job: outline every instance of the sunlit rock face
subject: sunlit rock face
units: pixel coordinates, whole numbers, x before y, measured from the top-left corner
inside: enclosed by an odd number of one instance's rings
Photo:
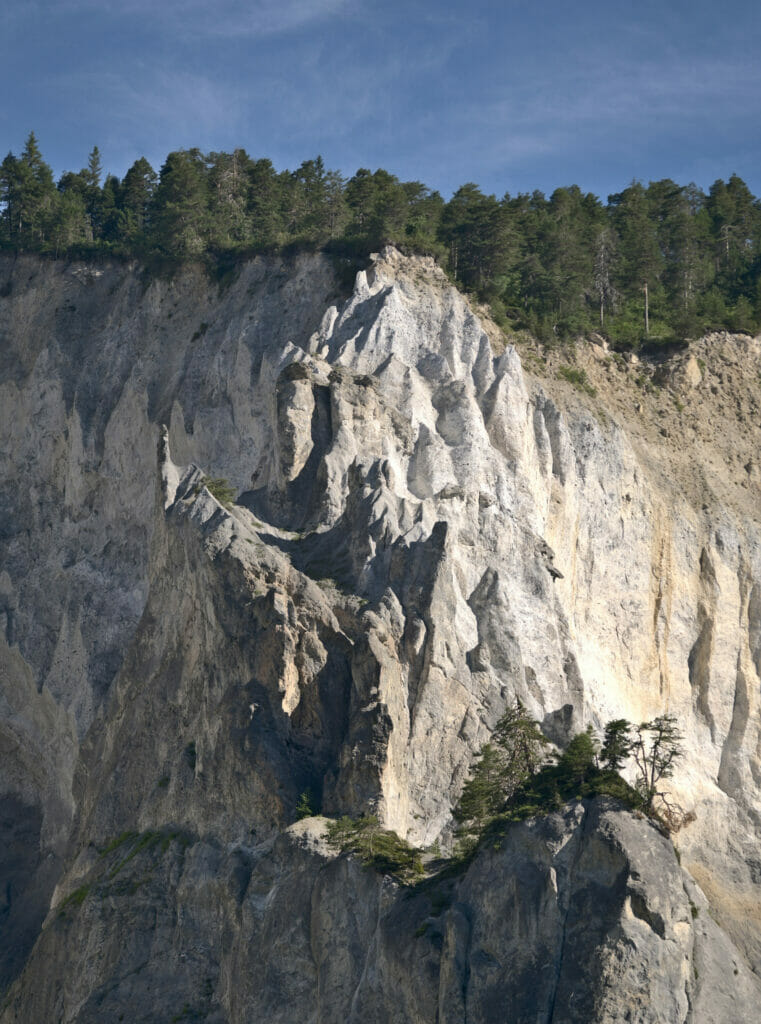
[[[575,354],[594,386],[578,392],[535,355],[504,346],[431,261],[385,250],[342,296],[329,261],[319,256],[251,261],[224,290],[191,268],[170,281],[146,279],[137,268],[6,260],[0,263],[0,407],[3,492],[0,496],[0,826],[3,830],[1,931],[18,937],[3,962],[0,985],[16,980],[1,1021],[165,1019],[187,1006],[209,1020],[474,1020],[742,1020],[761,968],[758,831],[761,667],[760,345],[747,337],[712,336],[659,366],[654,386],[638,384],[640,370],[590,345]],[[652,826],[596,804],[566,811],[561,820],[517,827],[499,851],[484,852],[446,895],[451,904],[417,936],[431,909],[300,832],[289,831],[301,792],[327,815],[373,813],[415,845],[451,844],[451,813],[473,755],[517,696],[559,746],[585,725],[674,713],[686,740],[673,794],[696,818],[676,838],[686,876]],[[97,853],[129,830],[150,837],[122,867]],[[228,508],[204,484],[225,476],[240,497]],[[582,929],[572,959],[563,929]],[[391,1015],[397,987],[407,1007]]]

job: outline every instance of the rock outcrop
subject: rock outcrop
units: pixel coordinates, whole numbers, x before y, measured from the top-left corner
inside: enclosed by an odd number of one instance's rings
[[[760,995],[761,927],[758,911],[761,713],[761,520],[758,473],[761,344],[748,338],[713,337],[648,373],[593,350],[577,354],[593,387],[578,391],[531,351],[497,350],[482,322],[432,262],[387,251],[340,297],[330,263],[319,256],[253,261],[223,290],[190,268],[171,281],[146,281],[135,268],[5,260],[0,265],[0,407],[3,477],[0,582],[0,821],[6,905],[0,908],[6,1021],[244,1020],[617,1021],[738,1021]],[[675,795],[696,819],[678,835],[684,874],[669,843],[648,824],[598,802],[513,828],[498,850],[485,850],[443,893],[410,895],[320,844],[318,824],[291,826],[302,791],[328,815],[373,813],[415,845],[451,842],[451,812],[473,755],[516,695],[560,746],[584,725],[672,712],[685,735],[686,755],[674,782]],[[205,484],[226,476],[240,496],[226,508]]]
[[[758,982],[710,918],[706,903],[677,864],[671,844],[647,822],[615,810],[600,799],[513,827],[495,849],[485,847],[462,875],[439,880],[410,893],[346,857],[337,858],[320,842],[321,819],[308,819],[260,846],[227,845],[172,830],[129,835],[91,859],[80,885],[49,919],[21,980],[38,979],[13,990],[4,1021],[73,1020],[86,1024],[131,1019],[153,1024],[173,1020],[294,1022],[299,1020],[406,1024],[410,1021],[476,1022],[676,1022],[752,1020],[757,1006]],[[78,950],[78,970],[71,972],[72,950]]]

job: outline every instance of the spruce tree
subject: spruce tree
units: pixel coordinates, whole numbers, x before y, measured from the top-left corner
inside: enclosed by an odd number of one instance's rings
[[[598,745],[593,733],[593,729],[590,724],[586,730],[574,736],[566,749],[558,759],[558,766],[561,772],[572,785],[580,786],[592,776],[597,768]]]
[[[203,155],[197,150],[171,152],[161,170],[159,184],[154,196],[151,211],[151,234],[154,245],[168,255],[183,258],[201,255],[205,251],[210,231],[208,208],[207,170]]]
[[[502,810],[510,797],[526,779],[537,772],[544,760],[544,750],[548,742],[540,731],[537,723],[528,714],[520,701],[516,700],[515,704],[505,712],[498,722],[492,735],[492,741],[482,747],[471,769],[460,798],[453,812],[454,817],[460,824],[459,835],[475,835],[481,832],[491,819]]]
[[[602,749],[600,755],[600,760],[604,767],[613,772],[619,772],[630,755],[632,747],[631,730],[631,724],[625,719],[610,720],[606,725]]]
[[[19,251],[38,248],[44,248],[49,239],[56,200],[56,190],[51,169],[43,159],[35,135],[31,131],[19,159],[9,152],[0,171],[0,202],[5,205],[7,242]]]
[[[142,157],[132,164],[121,183],[119,202],[121,214],[118,232],[121,238],[134,243],[142,238],[148,227],[149,215],[158,180],[158,176],[148,161]]]

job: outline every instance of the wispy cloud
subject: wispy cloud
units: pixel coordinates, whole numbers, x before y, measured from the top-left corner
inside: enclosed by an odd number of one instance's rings
[[[290,168],[319,152],[334,166],[350,174],[360,165],[385,166],[402,176],[430,178],[430,184],[448,191],[471,179],[497,191],[525,189],[529,171],[534,177],[531,187],[542,186],[531,169],[542,164],[557,185],[581,174],[570,162],[584,160],[592,168],[614,157],[631,168],[620,182],[649,173],[636,163],[637,152],[689,131],[697,138],[706,123],[720,124],[730,111],[747,111],[749,95],[761,96],[761,69],[754,62],[700,63],[677,58],[667,65],[618,57],[590,64],[570,60],[551,69],[509,69],[492,79],[490,96],[462,94],[452,68],[456,62],[455,42],[416,46],[412,55],[402,40],[368,67],[360,50],[343,53],[341,63],[333,61],[329,39],[316,37],[291,54],[292,62],[263,57],[256,77],[216,73],[210,68],[190,71],[175,62],[139,61],[118,69],[100,67],[68,74],[50,83],[49,93],[68,97],[81,123],[102,121],[102,111],[110,111],[106,128],[97,134],[98,144],[120,174],[141,153],[158,167],[171,149],[198,145],[205,149],[230,149],[239,144]],[[442,102],[418,101],[429,82],[443,83],[438,90]]]
[[[331,165],[352,173],[358,166],[379,161],[375,148],[393,145],[404,119],[401,108],[414,105],[416,88],[421,79],[437,78],[454,45],[408,45],[402,35],[370,64],[360,40],[344,49],[338,62],[329,33],[314,33],[284,51],[274,46],[259,54],[254,65],[220,68],[217,62],[191,70],[183,63],[154,54],[133,62],[108,63],[101,58],[87,69],[50,78],[45,90],[58,96],[68,109],[76,110],[79,124],[106,122],[106,132],[98,132],[98,143],[106,159],[113,153],[114,169],[122,173],[125,156],[143,154],[154,163],[163,160],[170,149],[196,145],[208,150],[245,146],[255,155],[267,155],[279,166],[294,166],[320,152]],[[367,134],[378,144],[368,148]]]
[[[756,61],[693,61],[677,58],[669,65],[619,59],[584,67],[576,63],[532,76],[505,80],[490,99],[453,102],[448,113],[448,135],[480,161],[510,167],[541,156],[562,156],[572,148],[577,150],[582,137],[587,147],[602,144],[607,136],[615,146],[643,144],[664,136],[694,131],[697,124],[708,125],[719,131],[724,120],[748,116],[749,101],[761,115],[761,68]],[[594,149],[587,148],[587,159],[594,160]]]
[[[186,38],[195,36],[242,37],[266,36],[294,30],[337,13],[351,5],[356,5],[357,0],[215,0],[164,0],[160,3],[153,0],[31,0],[26,7],[27,16],[35,11],[52,16],[70,15],[80,13],[115,20],[138,17],[145,25],[168,31]]]
[[[60,96],[70,96],[79,121],[86,123],[97,121],[103,109],[110,111],[104,134],[100,132],[96,141],[103,152],[110,170],[122,174],[138,156],[145,156],[158,169],[170,150],[205,144],[223,132],[226,137],[242,139],[245,131],[247,111],[246,93],[240,84],[228,81],[217,81],[206,75],[172,68],[146,68],[138,64],[129,78],[114,71],[81,72],[64,76],[51,83]]]
[[[369,0],[54,0],[0,0],[0,76],[15,102],[0,112],[0,127],[14,146],[33,125],[59,169],[85,159],[85,151],[97,141],[111,169],[122,172],[140,154],[159,164],[171,149],[197,145],[206,151],[240,145],[284,168],[321,153],[329,165],[350,174],[359,166],[384,166],[403,177],[420,178],[447,192],[470,179],[495,192],[551,187],[574,180],[594,190],[654,174],[686,181],[702,172],[725,175],[723,159],[752,183],[757,180],[758,144],[749,128],[761,114],[761,65],[755,59],[757,32],[750,17],[727,18],[705,0],[682,1],[665,11],[653,0],[632,7],[623,0],[592,0],[578,8],[553,0],[529,6],[522,0],[388,0],[372,7]],[[727,0],[737,13],[741,0]]]

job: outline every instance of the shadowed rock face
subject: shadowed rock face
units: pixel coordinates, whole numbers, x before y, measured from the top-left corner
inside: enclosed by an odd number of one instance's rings
[[[38,935],[49,908],[50,899],[61,869],[61,863],[52,857],[44,858],[40,840],[42,814],[39,806],[29,806],[12,796],[0,797],[0,878],[2,882],[0,893],[0,949],[4,950],[0,976],[0,985],[4,989],[20,971]]]
[[[64,1019],[90,1024],[117,1021],[121,1013],[153,1024],[176,1017],[212,1021],[408,1022],[412,1021],[475,1022],[674,1022],[752,1019],[757,983],[711,919],[703,899],[678,866],[670,844],[650,824],[597,800],[512,828],[498,847],[484,849],[462,875],[425,884],[412,894],[346,858],[330,854],[319,839],[321,819],[309,819],[263,846],[240,846],[158,832],[141,844],[134,836],[92,862],[73,898],[50,917],[26,970],[39,984],[15,989],[3,1020]],[[72,949],[84,952],[77,972],[70,973]]]
[[[626,411],[616,364],[595,366],[596,400],[552,379],[527,378],[514,348],[496,355],[480,321],[429,260],[403,258],[389,249],[361,274],[349,299],[337,297],[329,263],[320,257],[251,262],[223,294],[195,270],[149,284],[130,268],[0,261],[0,464],[7,486],[0,497],[0,824],[7,839],[0,855],[0,934],[14,934],[1,969],[11,988],[1,1021],[154,1019],[267,1020],[573,1021],[743,1019],[761,962],[758,892],[761,550],[752,471],[731,466],[704,438],[693,448],[649,436],[645,412]],[[474,753],[516,695],[560,745],[588,722],[676,713],[687,741],[675,794],[697,818],[679,837],[683,861],[712,903],[713,923],[702,895],[651,826],[597,804],[513,829],[499,850],[486,850],[441,896],[448,908],[432,915],[425,891],[413,896],[326,850],[305,827],[287,832],[303,791],[327,814],[375,813],[414,844],[451,841],[451,811]],[[758,379],[760,345],[729,337],[713,341],[716,354],[747,382]],[[240,498],[225,509],[204,486],[204,477],[227,476]],[[672,387],[700,389],[701,381],[676,367]],[[752,384],[738,407],[744,434],[761,431],[745,417]]]

